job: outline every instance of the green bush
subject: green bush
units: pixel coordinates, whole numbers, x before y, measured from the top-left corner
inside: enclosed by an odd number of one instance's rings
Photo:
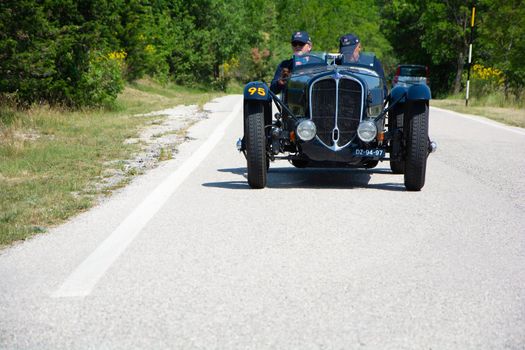
[[[490,67],[486,67],[480,64],[476,64],[472,66],[471,82],[471,86],[470,90],[473,97],[479,98],[496,93],[503,91],[505,81],[505,77],[502,71],[496,68]]]
[[[10,1],[0,2],[0,95],[14,101],[20,106],[28,106],[35,103],[45,103],[75,107],[103,105],[112,102],[123,88],[121,66],[119,62],[104,56],[103,52],[107,52],[109,38],[102,39],[104,29],[101,19],[104,15],[101,9],[109,10],[109,3],[103,0],[83,6],[79,3],[71,2],[61,5],[55,2],[40,2],[29,0]]]
[[[36,91],[28,91],[33,96],[38,96],[37,103],[43,100],[55,105],[64,105],[70,107],[99,106],[111,104],[124,87],[124,81],[122,77],[123,65],[123,59],[115,59],[96,50],[86,51],[74,43],[69,49],[57,56],[55,72],[47,82],[47,88]],[[34,98],[29,100],[25,95],[24,101],[35,102]],[[64,44],[61,49],[68,48]]]
[[[91,54],[87,70],[81,76],[76,92],[73,96],[73,100],[78,105],[97,106],[110,104],[115,100],[117,96],[124,88],[124,82],[121,71],[122,63],[117,60],[108,58],[108,56],[96,52]]]

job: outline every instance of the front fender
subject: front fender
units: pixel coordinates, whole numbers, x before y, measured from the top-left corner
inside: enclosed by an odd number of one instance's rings
[[[244,101],[271,101],[271,97],[270,95],[268,86],[262,82],[257,81],[255,82],[251,82],[246,85],[244,89]]]
[[[396,86],[391,90],[390,95],[391,96],[390,101],[393,101],[406,102],[406,100],[404,96],[402,95],[406,94],[407,90],[407,88],[399,86]]]
[[[399,102],[416,101],[426,100],[427,101],[431,99],[431,93],[430,88],[426,85],[422,84],[413,85],[408,87],[397,86],[392,89],[390,94],[391,96],[391,101],[396,101],[400,98]]]
[[[408,101],[416,101],[427,100],[427,101],[431,99],[431,93],[430,89],[427,85],[421,84],[417,84],[419,85],[413,85],[408,88],[407,97]]]

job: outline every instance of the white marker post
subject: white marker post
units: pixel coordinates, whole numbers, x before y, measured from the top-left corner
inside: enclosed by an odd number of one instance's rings
[[[473,34],[474,28],[475,10],[475,6],[472,7],[471,24],[470,41],[469,45],[468,64],[467,82],[466,89],[466,98],[465,105],[468,106],[469,93],[470,85],[470,71],[472,63],[472,52]]]

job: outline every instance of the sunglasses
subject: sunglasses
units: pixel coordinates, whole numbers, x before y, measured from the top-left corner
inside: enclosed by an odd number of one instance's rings
[[[294,47],[303,47],[305,44],[306,43],[298,42],[293,42],[290,44]]]

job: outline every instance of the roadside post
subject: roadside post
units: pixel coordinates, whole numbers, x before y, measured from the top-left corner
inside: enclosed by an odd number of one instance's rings
[[[472,51],[473,35],[475,19],[475,5],[473,5],[472,8],[471,19],[471,23],[470,27],[471,27],[469,44],[468,65],[467,72],[467,76],[466,95],[465,106],[468,106],[469,93],[470,83],[470,73],[472,62]]]

